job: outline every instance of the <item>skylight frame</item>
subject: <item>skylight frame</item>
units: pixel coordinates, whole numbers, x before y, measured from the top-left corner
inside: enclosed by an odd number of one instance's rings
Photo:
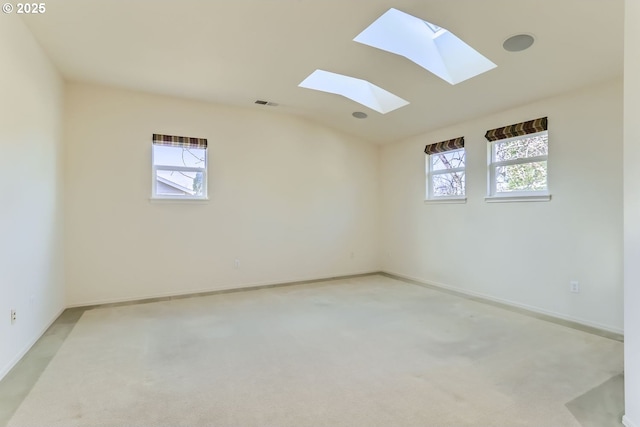
[[[318,69],[317,69],[301,82],[298,86],[301,87],[325,92],[340,95],[360,104],[381,114],[386,114],[409,104],[406,100],[366,80]]]
[[[441,33],[447,30],[437,25],[425,20],[424,22],[431,31],[433,32],[434,36],[434,37],[438,35],[438,33]]]
[[[367,45],[404,57],[453,85],[457,84],[486,72],[498,66],[485,57],[445,28],[438,25],[393,8],[391,8],[377,19],[352,40]]]

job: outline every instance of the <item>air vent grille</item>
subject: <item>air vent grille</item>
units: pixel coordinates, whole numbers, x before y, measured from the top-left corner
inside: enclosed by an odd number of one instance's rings
[[[256,104],[270,106],[278,106],[278,104],[273,102],[262,100],[256,100],[255,103]]]

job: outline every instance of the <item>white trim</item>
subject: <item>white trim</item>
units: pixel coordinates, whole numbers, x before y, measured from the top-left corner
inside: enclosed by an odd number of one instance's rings
[[[207,203],[210,199],[207,197],[200,197],[196,198],[196,197],[181,196],[173,197],[169,196],[163,197],[157,196],[155,197],[150,197],[149,199],[150,203],[175,203],[180,204],[185,203],[189,204],[190,203]]]
[[[459,167],[457,168],[445,169],[435,170],[431,171],[431,175],[450,174],[456,173],[459,172],[465,172],[467,168],[463,167]]]
[[[495,168],[503,166],[508,166],[522,164],[533,163],[537,163],[545,161],[548,161],[548,155],[540,156],[521,158],[493,162],[492,165]],[[498,141],[493,141],[496,142]]]
[[[206,168],[199,167],[177,166],[155,165],[154,167],[156,171],[160,170],[165,171],[191,172],[206,172]],[[179,147],[172,147],[175,148],[181,148]],[[205,153],[205,158],[206,156],[206,151]]]
[[[622,424],[626,427],[639,427],[639,425],[630,420],[625,414],[622,418]]]
[[[436,198],[425,200],[424,201],[425,204],[464,204],[468,201],[466,197],[442,197],[440,198]]]
[[[265,286],[271,286],[313,282],[319,281],[338,280],[348,279],[353,276],[377,275],[381,272],[378,270],[367,270],[365,271],[326,275],[327,276],[301,278],[282,280],[278,280],[259,282],[261,281],[248,283],[216,287],[177,292],[170,292],[149,294],[123,298],[111,298],[101,299],[69,304],[67,308],[83,307],[106,304],[129,302],[150,299],[172,297],[178,297],[223,291],[234,290],[241,290],[245,288],[251,288]]]
[[[5,366],[0,370],[0,380],[2,380],[22,359],[33,346],[44,334],[58,318],[66,309],[66,307],[62,307],[45,326],[11,361]]]
[[[489,203],[497,203],[520,202],[542,202],[551,200],[551,194],[541,194],[537,195],[533,194],[531,195],[526,195],[504,196],[500,195],[496,196],[486,196],[484,200]]]
[[[466,289],[437,282],[418,278],[403,274],[387,270],[382,270],[383,273],[414,281],[429,286],[439,288],[474,297],[521,309],[531,312],[549,316],[558,319],[573,322],[582,325],[608,332],[620,335],[624,335],[624,330],[622,329],[576,317],[544,309],[538,307],[520,303],[506,299],[498,298],[483,293],[472,291]]]

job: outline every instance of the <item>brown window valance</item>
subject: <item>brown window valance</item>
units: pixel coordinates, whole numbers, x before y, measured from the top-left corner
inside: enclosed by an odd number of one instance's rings
[[[547,130],[548,121],[546,117],[533,120],[493,129],[486,132],[485,137],[488,141],[493,141],[531,134]]]
[[[178,136],[167,135],[157,134],[153,134],[153,144],[168,146],[180,147],[189,148],[206,149],[208,144],[207,143],[207,139],[201,138],[197,138]]]
[[[459,137],[453,139],[431,144],[426,145],[424,152],[429,155],[464,148],[464,137]]]

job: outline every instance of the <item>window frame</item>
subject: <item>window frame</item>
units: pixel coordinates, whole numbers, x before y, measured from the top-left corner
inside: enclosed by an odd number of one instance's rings
[[[157,165],[155,163],[155,155],[154,144],[152,144],[151,151],[151,170],[152,174],[151,187],[151,200],[157,200],[180,201],[204,201],[208,200],[208,176],[207,172],[208,168],[208,148],[204,148],[204,167],[173,166]],[[202,196],[190,195],[166,195],[157,193],[157,171],[164,171],[162,170],[184,172],[202,172],[203,176],[202,189]],[[188,147],[175,146],[174,148],[188,149]]]
[[[534,200],[550,200],[548,172],[549,171],[548,152],[548,146],[549,140],[548,129],[543,131],[516,136],[509,138],[488,141],[487,150],[488,165],[487,170],[487,200],[492,199],[510,199],[516,201],[529,199]],[[497,188],[496,171],[497,167],[541,162],[542,161],[547,162],[546,188],[542,190],[524,190],[505,192],[498,192]],[[516,159],[501,161],[495,161],[496,145],[507,143],[512,141],[525,139],[545,135],[547,138],[547,155],[531,157],[524,157]]]
[[[426,183],[425,202],[435,202],[439,201],[443,202],[450,201],[466,201],[466,148],[462,147],[454,150],[449,150],[438,153],[430,154],[425,154],[425,158],[426,164],[425,168],[426,174]],[[462,195],[439,196],[433,195],[433,175],[439,175],[450,174],[463,171],[465,177]],[[450,154],[461,150],[464,154],[464,167],[448,169],[434,170],[433,167],[432,156],[436,156],[442,154]]]

